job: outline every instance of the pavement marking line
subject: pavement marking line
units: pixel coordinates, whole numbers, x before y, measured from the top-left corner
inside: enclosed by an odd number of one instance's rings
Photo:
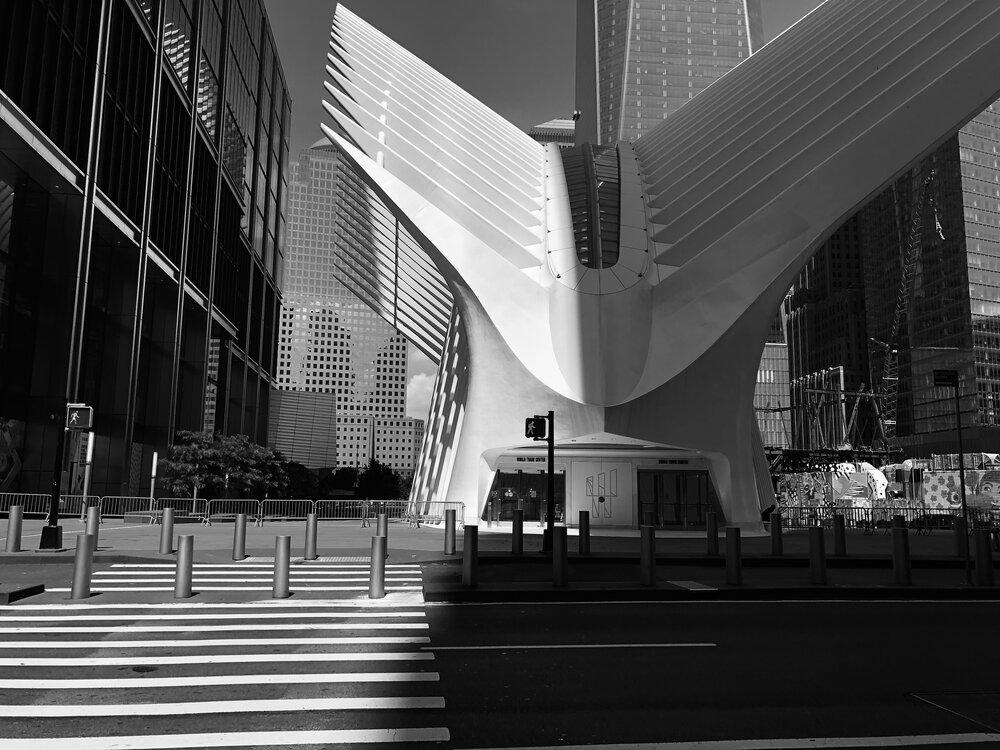
[[[132,587],[128,586],[115,587],[101,586],[91,586],[91,592],[110,592],[114,591],[131,592],[166,592],[175,590],[173,586],[161,587],[137,586]],[[204,586],[198,585],[196,591],[271,591],[272,587],[268,586],[262,587],[234,586]],[[369,591],[369,586],[345,586],[341,587],[317,586],[309,586],[309,591]],[[421,586],[413,586],[405,585],[392,587],[386,586],[386,592],[417,591],[423,590]],[[71,592],[71,588],[48,588],[44,591],[55,593],[66,593]]]
[[[181,647],[194,648],[232,645],[261,646],[304,645],[336,645],[409,644],[428,643],[430,639],[424,636],[386,636],[382,637],[352,636],[312,638],[261,638],[149,640],[51,641],[0,641],[0,650],[19,648],[44,650],[53,649],[119,649]]]
[[[400,728],[376,729],[276,731],[109,736],[97,737],[56,737],[21,739],[0,739],[0,750],[50,750],[54,747],[66,747],[75,750],[176,750],[182,748],[260,747],[268,748],[292,746],[388,743],[444,742],[450,740],[449,729],[442,727]]]
[[[119,585],[126,585],[133,584],[140,585],[174,583],[174,576],[157,578],[127,579],[113,579],[101,578],[95,575],[92,579],[92,586],[108,584]],[[204,583],[236,583],[240,584],[267,583],[271,581],[271,576],[252,578],[239,577],[227,578],[205,577],[195,574],[192,578],[192,584],[197,585]],[[320,583],[368,583],[370,578],[351,578],[339,579],[335,578],[317,579],[308,579],[291,577],[289,580],[290,584],[306,585],[312,588],[311,584]],[[394,583],[417,583],[422,582],[422,578],[405,578],[386,576],[384,581]]]
[[[0,633],[24,634],[28,633],[51,634],[131,633],[182,633],[191,632],[194,628],[198,632],[295,631],[352,630],[427,630],[430,626],[426,623],[388,623],[384,622],[372,623],[357,622],[343,623],[250,623],[245,622],[220,625],[197,625],[193,627],[186,625],[139,626],[125,625],[103,627],[99,626],[11,627],[0,627]]]
[[[193,563],[193,569],[203,568],[245,570],[248,568],[273,569],[273,564],[263,564]],[[351,570],[368,569],[370,564],[340,564],[336,565],[324,564],[302,563],[303,567],[313,570]],[[115,563],[110,566],[114,569],[159,569],[163,568],[172,569],[176,567],[176,563],[145,563],[141,564],[123,563]],[[386,570],[399,569],[420,569],[420,564],[386,564]]]
[[[958,734],[852,737],[751,739],[737,740],[684,741],[676,742],[595,744],[548,746],[496,747],[480,750],[794,750],[805,748],[852,748],[929,746],[945,744],[975,744],[1000,742],[1000,733],[964,733]]]
[[[441,696],[369,697],[316,698],[244,699],[224,701],[196,701],[160,703],[86,704],[0,704],[0,717],[32,719],[39,718],[66,718],[158,716],[251,713],[270,713],[308,711],[362,710],[392,710],[444,708],[445,702]]]
[[[716,647],[717,643],[703,642],[694,642],[690,643],[649,643],[627,644],[620,643],[606,644],[542,644],[488,645],[450,646],[423,646],[421,650],[432,651],[457,650],[532,650],[555,649],[597,649],[620,648],[691,648]]]
[[[256,570],[242,570],[199,568],[195,567],[193,575],[258,576],[272,576],[272,568]],[[173,576],[175,572],[171,569],[158,569],[145,571],[132,570],[128,571],[116,570],[100,570],[92,572],[94,576],[118,577],[141,576]],[[367,571],[367,568],[355,570],[303,570],[292,567],[289,575],[296,576],[356,576]],[[420,570],[387,570],[387,575],[412,575],[419,574]]]
[[[436,659],[432,653],[419,651],[409,652],[339,652],[317,653],[229,654],[198,654],[163,656],[149,656],[145,655],[105,657],[24,657],[0,658],[0,666],[51,667],[49,666],[66,667],[150,665],[257,663],[286,662],[292,659],[298,662],[356,662],[379,661],[430,661]]]
[[[696,581],[675,581],[666,581],[666,583],[692,591],[717,591],[718,589],[714,587],[706,585]]]
[[[130,689],[273,684],[353,683],[439,682],[438,672],[348,672],[344,673],[264,674],[229,675],[202,675],[179,677],[152,677],[96,679],[0,679],[0,689],[16,690],[21,689]]]
[[[689,599],[651,600],[604,600],[572,601],[545,601],[515,602],[522,606],[591,606],[624,605],[686,606],[693,604],[725,606],[732,605],[760,605],[787,604],[804,605],[827,604],[889,604],[893,605],[914,604],[932,604],[952,606],[956,604],[995,605],[996,599],[821,599],[703,599],[698,597]],[[464,602],[425,601],[424,605],[428,607],[467,607],[510,606],[512,601]]]
[[[267,612],[249,614],[235,613],[149,614],[138,614],[50,615],[21,616],[17,615],[0,615],[0,623],[15,622],[86,622],[133,620],[138,621],[157,620],[212,620],[311,619],[388,618],[423,618],[427,613],[420,611],[377,611],[371,612]]]
[[[269,598],[246,602],[167,601],[156,603],[72,603],[65,602],[31,603],[29,599],[21,603],[10,605],[0,605],[0,611],[8,611],[15,610],[21,612],[52,610],[66,611],[73,610],[159,609],[163,610],[208,609],[291,609],[307,608],[318,610],[357,609],[357,608],[388,609],[395,607],[412,607],[425,605],[422,600],[417,601],[409,595],[401,595],[398,601],[392,601],[390,597],[376,600],[364,599],[345,600],[341,599],[285,600],[277,600]]]
[[[133,526],[111,527],[104,527],[103,524],[100,528],[100,532],[136,528]],[[77,535],[85,534],[87,530],[82,530],[78,531],[66,531],[66,535]],[[21,539],[40,537],[41,533],[36,534],[22,534]],[[0,537],[0,541],[5,541],[7,537]]]

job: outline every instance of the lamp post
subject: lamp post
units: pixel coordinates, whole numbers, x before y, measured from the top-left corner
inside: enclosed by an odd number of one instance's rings
[[[935,369],[933,373],[935,387],[949,387],[953,389],[957,433],[959,466],[959,472],[962,514],[966,530],[968,530],[968,517],[966,495],[966,487],[964,473],[964,449],[962,433],[961,408],[959,386],[959,373],[957,369]],[[968,544],[965,544],[965,568],[967,583],[972,584],[970,552]]]
[[[158,464],[158,452],[154,451],[152,457],[150,495],[149,494],[150,505],[149,509],[151,512],[154,510],[155,502],[154,498]]]

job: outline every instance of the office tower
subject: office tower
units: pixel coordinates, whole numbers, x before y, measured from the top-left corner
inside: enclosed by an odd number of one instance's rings
[[[788,350],[785,335],[783,316],[779,313],[772,321],[761,358],[754,394],[754,406],[764,446],[769,449],[782,449],[790,446],[789,409],[790,400],[789,391]]]
[[[0,9],[0,490],[48,491],[67,400],[94,406],[96,441],[91,493],[131,495],[148,492],[152,452],[163,454],[177,430],[208,427],[265,441],[271,383],[285,220],[283,208],[290,103],[265,12],[260,2],[97,0],[7,0]],[[69,440],[64,454],[73,456],[77,447]]]
[[[320,145],[302,151],[297,162],[290,164],[289,231],[279,335],[278,368],[269,442],[290,458],[311,468],[338,467],[362,467],[373,458],[402,471],[413,472],[413,451],[404,457],[401,442],[411,440],[418,420],[406,418],[407,340],[368,306],[340,280],[344,273],[359,270],[352,258],[358,245],[369,245],[389,220],[395,233],[394,220],[380,213],[377,201],[331,147]],[[360,281],[347,277],[352,286]]]
[[[554,143],[562,147],[569,147],[575,144],[575,123],[573,119],[553,119],[529,128],[527,132],[532,139],[542,144]]]

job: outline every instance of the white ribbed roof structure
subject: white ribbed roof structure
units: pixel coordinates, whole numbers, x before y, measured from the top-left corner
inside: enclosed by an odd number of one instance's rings
[[[751,405],[761,347],[774,310],[801,266],[840,220],[1000,95],[1000,4],[986,0],[839,0],[827,2],[704,91],[650,134],[632,143],[566,149],[540,144],[339,4],[333,23],[324,131],[427,254],[427,283],[446,282],[456,305],[416,490],[420,498],[466,501],[469,521],[477,517],[492,478],[483,453],[522,443],[523,417],[555,409],[557,441],[601,432],[699,452],[709,460],[714,483],[729,523],[756,524],[769,484]]]

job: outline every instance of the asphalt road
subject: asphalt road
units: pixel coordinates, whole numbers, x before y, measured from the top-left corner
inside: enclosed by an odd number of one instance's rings
[[[623,603],[523,605],[428,605],[427,612],[445,706],[441,720],[450,730],[454,748],[735,740],[734,748],[754,739],[872,737],[871,746],[891,744],[876,738],[938,735],[950,745],[973,738],[950,735],[1000,732],[1000,607],[995,603],[757,602],[723,603]],[[1000,747],[1000,733],[988,741],[961,747]],[[669,644],[716,645],[612,647],[608,644]]]

